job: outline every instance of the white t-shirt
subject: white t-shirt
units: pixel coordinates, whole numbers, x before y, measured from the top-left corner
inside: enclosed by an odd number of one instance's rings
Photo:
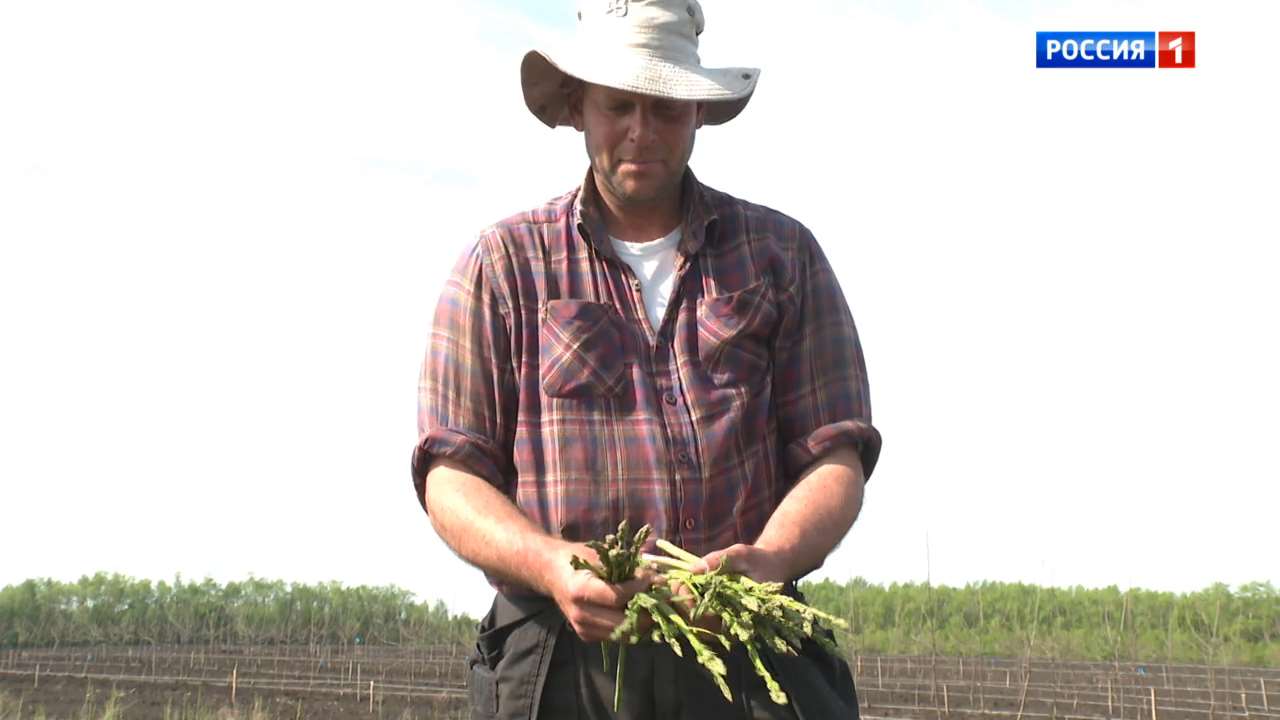
[[[663,238],[646,242],[628,242],[609,237],[619,258],[631,268],[640,282],[646,312],[655,331],[659,328],[669,301],[673,287],[676,250],[682,235],[682,227],[678,227]]]

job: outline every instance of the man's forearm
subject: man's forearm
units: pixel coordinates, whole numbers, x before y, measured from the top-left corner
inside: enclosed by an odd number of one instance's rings
[[[436,460],[428,474],[424,500],[436,531],[458,555],[492,575],[527,587],[553,599],[570,627],[585,642],[606,640],[624,619],[623,609],[634,594],[648,586],[649,578],[643,575],[631,581],[613,585],[606,583],[587,570],[573,570],[570,560],[574,554],[593,562],[597,560],[595,553],[584,545],[552,537],[532,522],[503,494],[487,482],[448,460]]]
[[[828,455],[802,476],[775,510],[754,546],[775,556],[781,566],[775,570],[780,576],[790,579],[798,578],[821,566],[827,556],[848,532],[861,509],[865,477],[858,453],[852,448],[842,448]]]
[[[436,460],[430,469],[425,486],[425,500],[430,518],[436,531],[456,554],[486,572],[507,581],[520,584],[547,595],[551,595],[552,571],[565,569],[553,567],[551,563],[562,562],[567,569],[572,544],[550,536],[526,517],[507,497],[485,480],[466,471],[462,466],[447,460]]]

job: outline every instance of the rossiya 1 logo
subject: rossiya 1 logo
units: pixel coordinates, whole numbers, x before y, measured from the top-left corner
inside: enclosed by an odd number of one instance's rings
[[[1037,31],[1036,36],[1036,68],[1195,68],[1195,33],[1191,31],[1111,31]]]

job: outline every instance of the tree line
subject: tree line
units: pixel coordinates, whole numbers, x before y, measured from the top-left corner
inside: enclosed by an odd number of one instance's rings
[[[1100,589],[1043,587],[1018,583],[982,582],[959,588],[916,583],[877,586],[856,578],[843,584],[827,581],[802,585],[809,603],[847,619],[851,625],[849,642],[861,653],[965,656],[1050,657],[1067,660],[1131,661],[1268,666],[1280,666],[1280,592],[1268,582],[1247,583],[1233,590],[1223,583],[1190,594],[1110,587]]]
[[[960,588],[911,583],[882,586],[855,579],[842,584],[827,580],[801,585],[809,603],[850,621],[850,632],[843,644],[862,654],[893,654],[1054,657],[1059,659],[1135,661],[1280,666],[1280,592],[1269,583],[1250,583],[1234,589],[1220,583],[1197,592],[1183,594],[1142,590],[1054,588],[1015,583],[982,582]],[[347,587],[335,582],[310,585],[252,578],[240,582],[136,580],[122,575],[100,573],[71,583],[38,578],[0,589],[0,647],[37,647],[90,644],[295,644],[312,645],[472,643],[476,620],[465,615],[450,613],[442,602],[421,602],[409,591],[394,587]]]
[[[338,583],[304,584],[254,578],[221,584],[209,579],[198,581],[151,582],[114,574],[99,573],[70,583],[38,578],[0,589],[0,646],[21,647],[91,644],[293,644],[320,645],[446,643],[474,640],[474,619],[449,613],[443,602],[419,602],[411,592],[395,587],[346,587]]]

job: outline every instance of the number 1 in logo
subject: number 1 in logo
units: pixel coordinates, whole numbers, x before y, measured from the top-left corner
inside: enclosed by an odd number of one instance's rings
[[[1190,31],[1182,32],[1162,32],[1158,33],[1158,68],[1195,68],[1195,33]]]

